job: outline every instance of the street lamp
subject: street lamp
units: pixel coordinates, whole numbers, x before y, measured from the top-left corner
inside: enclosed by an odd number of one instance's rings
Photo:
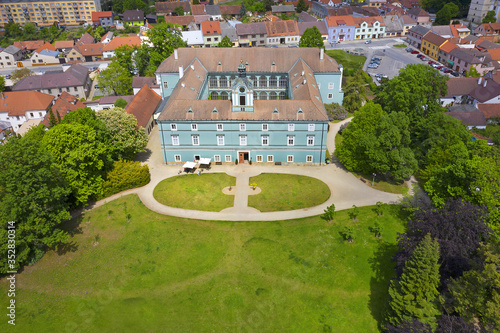
[[[374,182],[376,175],[376,173],[373,173],[372,188],[374,186]]]

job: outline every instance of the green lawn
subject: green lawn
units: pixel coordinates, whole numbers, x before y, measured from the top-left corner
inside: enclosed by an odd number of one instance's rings
[[[398,206],[384,206],[384,216],[376,217],[372,207],[359,208],[358,222],[353,222],[346,211],[338,211],[334,222],[328,223],[318,217],[276,222],[215,222],[192,220],[159,215],[144,207],[136,195],[129,195],[88,212],[67,228],[74,233],[69,246],[59,252],[49,252],[35,266],[27,267],[16,279],[16,329],[20,332],[50,333],[55,332],[377,332],[383,314],[388,282],[393,275],[392,257],[395,249],[397,232],[403,232],[404,219]],[[357,237],[354,243],[343,242],[339,232],[345,224],[353,225]],[[375,238],[369,230],[378,221],[383,224],[382,240]],[[0,332],[12,332],[5,319],[0,322]],[[1,292],[0,299],[5,309],[8,300],[6,292]],[[0,282],[0,290],[9,290],[4,277]]]
[[[408,46],[405,44],[394,44],[393,47],[400,48],[404,48]]]
[[[357,70],[362,68],[366,60],[366,57],[357,55],[349,54],[342,50],[329,50],[325,53],[335,59],[338,63],[343,65],[344,69],[344,74],[346,75],[354,73]],[[346,68],[349,71],[346,74]]]
[[[262,212],[291,210],[310,207],[318,205],[328,200],[331,194],[327,185],[321,181],[315,178],[305,176],[286,174],[263,173],[255,177],[250,177],[250,184],[255,183],[261,188],[262,192],[256,195],[252,195],[248,197],[248,205],[257,209]]]
[[[156,200],[161,203],[168,206],[180,208],[208,211],[219,211],[225,208],[234,206],[234,196],[222,194],[222,189],[227,186],[234,186],[236,181],[235,178],[224,173],[202,173],[201,175],[193,174],[182,175],[165,179],[158,184],[154,190],[153,194]]]

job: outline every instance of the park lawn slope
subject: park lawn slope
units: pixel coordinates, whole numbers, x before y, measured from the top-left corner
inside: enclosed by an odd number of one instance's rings
[[[206,211],[219,211],[225,208],[232,207],[234,203],[234,195],[226,195],[222,193],[222,189],[227,186],[235,186],[236,178],[223,173],[202,173],[201,175],[193,174],[182,175],[168,178],[160,182],[155,188],[153,194],[156,200],[162,204],[173,207],[195,210]]]
[[[66,227],[74,233],[67,248],[47,253],[42,260],[17,275],[17,309],[16,328],[24,332],[231,332],[239,331],[284,332],[377,332],[383,313],[389,279],[393,276],[392,258],[395,248],[397,232],[403,232],[404,217],[399,206],[384,206],[384,216],[377,216],[371,207],[360,208],[357,223],[348,216],[349,210],[337,212],[334,222],[327,222],[316,216],[297,220],[270,222],[211,222],[163,216],[147,210],[136,195],[129,195],[92,210]],[[352,225],[356,236],[354,243],[345,243],[338,233],[344,225]],[[383,225],[382,239],[375,238],[369,230],[377,221]],[[0,302],[5,305],[8,301],[6,293],[1,293]],[[4,319],[0,325],[0,331],[9,332]],[[0,282],[3,291],[9,288],[4,277]]]
[[[311,207],[319,205],[328,200],[331,194],[330,190],[326,184],[315,178],[306,176],[289,174],[265,173],[250,178],[250,184],[255,184],[261,189],[261,193],[248,196],[248,205],[257,209],[263,212],[292,210]]]

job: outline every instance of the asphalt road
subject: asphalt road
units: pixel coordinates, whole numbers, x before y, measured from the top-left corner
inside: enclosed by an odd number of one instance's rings
[[[31,70],[36,73],[43,73],[47,71],[56,70],[62,70],[62,64],[60,65],[36,66],[27,66],[24,68],[28,68]],[[111,62],[109,61],[100,61],[98,62],[91,62],[79,63],[82,65],[88,68],[97,67],[101,64],[105,63],[109,64]],[[0,75],[4,76],[10,74],[15,70],[20,68],[2,68],[4,69],[0,69]]]

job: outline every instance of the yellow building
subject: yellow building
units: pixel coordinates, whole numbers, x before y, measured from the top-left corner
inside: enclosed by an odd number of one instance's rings
[[[60,1],[62,0],[52,1],[21,1],[3,0],[0,4],[0,26],[5,26],[7,23],[12,22],[23,25],[29,22],[35,23],[40,26],[46,26],[57,22],[63,25],[67,25],[78,24],[82,22],[92,23],[91,14],[92,12],[101,10],[100,4],[100,0]]]
[[[422,52],[435,60],[438,60],[439,53],[439,49],[447,40],[444,38],[430,31],[424,35],[422,39],[421,50]]]

